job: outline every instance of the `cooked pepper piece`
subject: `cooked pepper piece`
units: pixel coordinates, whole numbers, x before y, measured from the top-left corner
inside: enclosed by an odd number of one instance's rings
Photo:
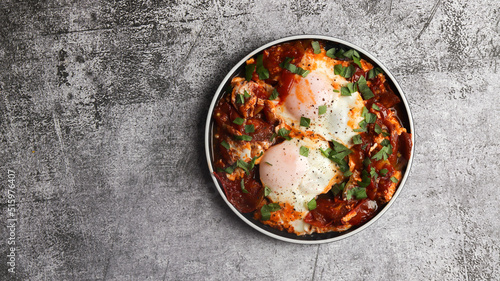
[[[216,172],[214,173],[217,178],[220,182],[230,203],[238,210],[243,213],[248,213],[253,211],[257,209],[262,200],[264,196],[264,189],[260,182],[254,178],[254,168],[250,173],[244,175],[244,185],[245,189],[248,193],[244,192],[241,185],[241,179],[235,180],[229,180],[224,172]]]

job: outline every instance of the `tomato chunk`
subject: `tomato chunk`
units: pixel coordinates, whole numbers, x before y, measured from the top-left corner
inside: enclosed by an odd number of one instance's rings
[[[225,101],[221,100],[219,105],[214,109],[214,118],[218,126],[224,130],[230,133],[234,132],[236,130],[243,130],[245,126],[241,126],[232,122],[237,118],[241,118],[241,116],[231,104]]]
[[[294,63],[298,63],[302,58],[305,51],[305,47],[302,41],[294,41],[296,42],[285,43],[280,45],[274,46],[264,51],[263,64],[268,70],[270,74],[269,82],[275,82],[279,80],[282,73],[282,69],[279,65],[287,58],[292,58]]]
[[[379,76],[375,77],[373,83],[371,83],[370,87],[372,91],[375,95],[375,99],[380,103],[386,107],[388,108],[392,107],[397,104],[401,101],[399,97],[395,94],[386,80],[384,76],[378,75]]]
[[[366,72],[356,64],[352,64],[355,66],[355,73],[353,75],[352,80],[353,82],[357,82],[361,76],[364,76],[366,80],[367,74],[367,72]]]
[[[245,174],[245,177],[243,178],[245,190],[249,191],[246,194],[241,187],[241,180],[232,181],[227,178],[224,172],[216,172],[214,173],[217,178],[220,182],[229,201],[237,210],[243,213],[248,213],[254,211],[258,206],[263,199],[264,195],[264,188],[258,181],[254,179],[254,174],[253,169],[249,175]]]
[[[406,160],[409,160],[411,155],[412,145],[411,134],[407,133],[408,132],[403,132],[400,136],[399,140],[400,150],[401,153]]]
[[[363,199],[360,203],[356,205],[356,207],[349,212],[346,216],[342,218],[342,224],[349,224],[353,226],[358,225],[366,221],[372,217],[375,213],[378,208],[376,201],[371,200],[367,199]]]
[[[273,133],[273,128],[274,126],[266,122],[259,118],[252,118],[248,120],[247,120],[246,124],[249,125],[253,125],[254,127],[254,132],[250,133],[246,133],[244,126],[242,126],[243,128],[241,131],[242,134],[246,134],[251,136],[252,137],[252,141],[265,141],[269,140]]]
[[[309,212],[306,216],[304,220],[305,222],[318,227],[323,227],[334,224],[335,225],[339,225],[343,216],[348,213],[347,202],[339,199],[320,198],[316,200],[317,204],[317,208]]]

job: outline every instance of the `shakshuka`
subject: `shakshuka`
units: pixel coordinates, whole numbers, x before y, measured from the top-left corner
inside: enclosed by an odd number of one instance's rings
[[[326,48],[325,41],[299,40],[273,46],[248,60],[240,75],[234,78],[215,108],[213,117],[215,121],[213,139],[215,175],[222,187],[229,202],[242,213],[253,213],[253,218],[272,227],[300,235],[335,231],[340,232],[362,224],[370,219],[391,199],[397,188],[411,153],[412,141],[411,134],[403,127],[398,114],[398,105],[401,101],[391,88],[382,70],[366,60],[354,49]]]

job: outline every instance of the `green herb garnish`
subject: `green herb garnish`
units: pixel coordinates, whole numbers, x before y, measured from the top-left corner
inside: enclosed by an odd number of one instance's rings
[[[291,137],[289,137],[289,132],[290,134],[291,130],[287,130],[286,128],[282,128],[278,130],[278,135],[286,139],[287,140],[291,140]]]
[[[361,174],[362,174],[362,179],[361,181],[357,181],[357,183],[359,187],[367,187],[371,182],[370,174],[365,170],[363,170]]]
[[[276,133],[273,133],[271,136],[269,141],[272,142],[276,136]]]
[[[351,200],[353,196],[357,199],[362,199],[367,198],[366,189],[367,188],[356,187],[347,191],[346,199]]]
[[[312,41],[311,44],[313,48],[314,54],[320,54],[321,52],[321,50],[320,45],[318,41]]]
[[[355,50],[353,49],[351,49],[343,53],[343,55],[345,58],[352,59],[355,57],[360,58],[360,57],[359,53]]]
[[[332,187],[332,192],[335,196],[337,195],[344,190],[346,184],[347,183],[343,182],[339,184],[338,183],[336,184]]]
[[[251,125],[245,125],[245,132],[247,133],[251,133],[255,131],[255,128],[253,124],[249,124]]]
[[[273,212],[281,209],[278,203],[271,203],[267,205],[263,205],[261,209],[261,219],[264,221],[269,220],[271,215],[271,212]]]
[[[361,136],[360,135],[356,135],[352,137],[352,142],[355,144],[361,144],[362,142]]]
[[[345,67],[341,64],[338,64],[334,66],[334,73],[335,75],[339,75],[345,78],[351,78],[355,71],[355,67],[352,65]]]
[[[320,150],[324,156],[328,158],[338,165],[340,170],[343,172],[345,172],[349,170],[349,166],[347,162],[343,159],[351,153],[352,153],[352,151],[340,143],[333,140],[331,141],[334,145],[333,151],[330,147],[324,150],[321,147]]]
[[[366,122],[370,124],[375,123],[376,119],[377,119],[376,115],[372,113],[368,113],[365,118]]]
[[[250,141],[252,140],[252,137],[247,135],[236,135],[233,137],[237,140]]]
[[[315,208],[316,210],[317,204],[317,203],[315,199],[313,198],[312,200],[307,203],[307,206],[310,211],[314,210]]]
[[[263,62],[263,54],[262,54],[257,57],[256,71],[259,77],[259,79],[264,80],[269,78],[269,71],[264,67]]]
[[[236,103],[243,104],[245,103],[244,96],[240,94],[237,94],[236,97]]]
[[[269,98],[269,100],[275,100],[279,95],[278,91],[275,89],[273,89],[272,93]]]
[[[300,155],[307,157],[308,157],[309,149],[309,148],[302,146],[301,146],[299,150]]]
[[[222,140],[221,145],[228,150],[230,149],[230,145],[225,141],[223,141]]]
[[[271,192],[270,188],[267,186],[265,186],[264,192],[264,196],[267,197]]]
[[[300,120],[300,126],[304,126],[303,127],[309,128],[310,124],[310,119],[305,117],[301,117]]]
[[[235,118],[233,121],[234,124],[241,125],[244,123],[245,119],[238,117],[239,118]]]
[[[367,79],[371,79],[375,78],[378,74],[383,73],[383,70],[381,68],[377,67],[375,68],[374,68],[368,71],[367,78]]]
[[[241,181],[240,185],[241,187],[242,192],[245,193],[249,193],[249,191],[245,189],[244,182],[244,178],[242,178]]]
[[[358,81],[358,88],[362,95],[364,100],[367,100],[374,97],[374,95],[370,88],[368,86],[365,78],[363,77],[365,76],[361,76]]]
[[[363,68],[361,62],[360,63],[360,58],[358,57],[353,56],[353,58],[352,58],[354,63],[356,63],[361,69]]]
[[[287,57],[283,63],[279,65],[283,68],[286,69],[292,73],[300,75],[305,78],[310,72],[311,71],[307,70],[302,69],[302,68],[290,63],[292,59]]]
[[[367,124],[366,120],[362,120],[362,121],[358,123],[358,124],[360,128],[352,130],[355,132],[366,132],[367,130]]]
[[[255,71],[256,65],[257,64],[247,64],[245,68],[245,75],[246,81],[250,81],[252,80],[253,72]]]
[[[226,169],[222,170],[228,174],[232,174],[233,173],[235,168],[236,168],[236,163],[232,165],[225,168]]]
[[[377,160],[377,161],[382,159],[387,160],[389,155],[393,154],[392,153],[392,147],[389,143],[389,145],[385,146],[382,147],[380,151],[375,154],[372,158],[373,159]]]
[[[335,53],[336,49],[334,48],[329,49],[326,53],[326,57],[327,56],[331,58],[335,58]]]
[[[338,165],[340,170],[343,172],[347,171],[349,168],[348,163],[343,159],[334,158],[330,158],[332,161]]]
[[[318,115],[322,115],[322,114],[326,113],[327,109],[327,106],[325,105],[321,105],[323,106],[319,106],[318,109]]]
[[[362,67],[362,66],[360,62],[360,56],[359,54],[356,50],[352,49],[351,49],[344,53],[343,52],[343,56],[346,58],[352,59],[361,69]]]
[[[262,156],[263,152],[261,152],[261,154],[252,158],[253,159],[249,162],[248,163],[240,159],[237,160],[236,165],[238,167],[239,167],[244,170],[246,174],[249,174],[252,169],[253,169],[255,165],[255,161]]]
[[[339,49],[334,55],[335,57],[340,58],[344,58],[344,54],[345,52],[343,49]]]
[[[328,158],[332,150],[331,148],[328,148],[324,150],[321,148],[320,149],[320,150],[324,157],[325,156],[327,158]]]
[[[358,83],[348,83],[346,86],[342,87],[341,88],[341,96],[351,96],[351,94],[357,91],[356,88],[356,84]]]
[[[365,120],[368,124],[375,123],[377,116],[375,114],[368,112],[368,111],[365,106],[364,108],[363,106],[362,115],[365,119]]]
[[[334,140],[332,140],[332,142],[334,145],[334,150],[337,152],[349,151],[350,154],[353,151],[350,151],[347,147],[340,143]]]

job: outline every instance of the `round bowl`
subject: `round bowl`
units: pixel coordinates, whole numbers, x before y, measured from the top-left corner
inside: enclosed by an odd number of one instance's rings
[[[414,155],[414,127],[412,117],[408,103],[401,88],[392,74],[384,65],[371,54],[365,50],[353,44],[340,39],[327,36],[315,35],[297,35],[276,40],[262,46],[253,51],[239,61],[229,72],[222,81],[215,94],[211,103],[208,113],[205,130],[205,149],[209,171],[214,182],[216,188],[229,208],[244,222],[256,230],[268,236],[282,241],[301,244],[316,244],[334,242],[351,236],[362,231],[371,225],[383,215],[390,207],[401,192],[409,174]],[[403,177],[398,187],[391,200],[379,210],[375,216],[360,226],[354,227],[344,232],[314,233],[315,234],[301,236],[276,229],[257,221],[252,218],[252,213],[241,213],[228,201],[224,192],[218,181],[214,175],[212,135],[213,129],[213,110],[224,92],[224,88],[230,84],[231,79],[241,73],[245,66],[245,62],[250,58],[270,47],[279,44],[291,41],[308,39],[317,40],[322,40],[329,47],[339,47],[345,49],[354,49],[365,59],[374,65],[380,67],[385,72],[386,78],[395,93],[402,101],[403,112],[398,112],[401,119],[402,124],[412,136],[412,147],[411,156],[406,167],[403,171]]]

